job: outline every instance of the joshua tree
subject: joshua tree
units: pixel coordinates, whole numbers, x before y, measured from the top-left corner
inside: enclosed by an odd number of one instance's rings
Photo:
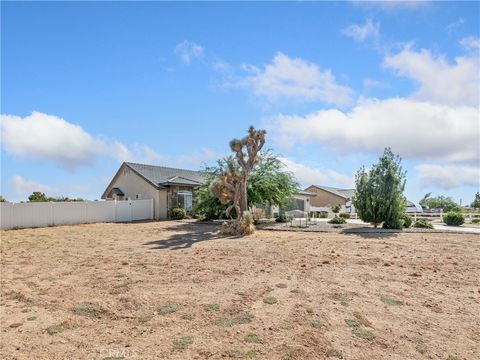
[[[236,216],[239,220],[248,207],[247,194],[247,184],[249,176],[253,168],[260,160],[259,154],[265,142],[266,130],[256,130],[252,125],[248,131],[247,136],[241,139],[233,139],[230,143],[230,148],[234,153],[234,157],[228,159],[228,168],[212,186],[212,191],[219,200],[224,204],[232,202],[226,211],[228,217],[232,209],[236,209]]]

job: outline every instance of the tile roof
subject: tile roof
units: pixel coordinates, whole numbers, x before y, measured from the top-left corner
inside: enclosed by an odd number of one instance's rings
[[[173,184],[186,185],[199,185],[203,183],[204,177],[202,173],[198,171],[189,170],[142,164],[127,162],[124,163],[126,165],[155,186],[160,187]]]

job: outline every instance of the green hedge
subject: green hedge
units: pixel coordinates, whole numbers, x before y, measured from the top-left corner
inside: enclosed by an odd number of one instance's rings
[[[170,212],[170,218],[173,220],[181,220],[186,218],[187,214],[186,215],[186,210],[182,208],[172,208]]]
[[[459,226],[465,223],[465,218],[463,214],[458,212],[451,211],[449,212],[443,216],[443,219],[444,223],[450,226]]]

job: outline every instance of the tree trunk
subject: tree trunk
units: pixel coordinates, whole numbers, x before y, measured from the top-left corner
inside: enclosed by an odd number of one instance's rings
[[[242,178],[242,182],[240,185],[240,193],[241,191],[240,198],[240,212],[239,216],[240,218],[243,214],[245,210],[246,211],[248,206],[247,199],[247,181],[245,177]]]

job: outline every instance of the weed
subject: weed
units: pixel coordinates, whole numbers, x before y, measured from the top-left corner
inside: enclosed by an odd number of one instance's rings
[[[209,312],[215,312],[220,310],[220,308],[219,304],[206,304],[205,306],[204,304],[204,309]]]
[[[418,346],[414,349],[416,349],[416,351],[423,355],[426,353],[426,349],[424,347]]]
[[[137,321],[141,323],[145,323],[149,321],[153,318],[153,315],[149,314],[141,314],[137,316]]]
[[[59,325],[55,325],[51,326],[46,329],[48,334],[52,335],[63,332],[63,327]]]
[[[316,320],[312,320],[311,322],[311,326],[314,328],[322,328],[320,327],[324,326],[323,322],[317,319]]]
[[[185,314],[181,316],[181,319],[190,321],[194,319],[195,316],[191,314]]]
[[[177,311],[179,306],[176,304],[168,304],[162,306],[158,309],[158,313],[162,315],[165,315],[176,312]]]
[[[357,328],[361,326],[360,322],[356,320],[352,319],[346,319],[344,320],[346,324],[352,328]]]
[[[375,336],[372,332],[361,327],[355,327],[354,329],[353,327],[352,333],[357,336],[364,339],[369,340],[369,341],[374,339],[375,337]]]
[[[328,348],[330,349],[327,349],[325,354],[326,354],[327,357],[332,357],[341,358],[339,359],[343,358],[343,356],[342,352],[332,348]]]
[[[289,292],[294,293],[300,293],[300,290],[298,289],[293,289]]]
[[[259,344],[263,342],[261,338],[257,337],[259,336],[253,333],[250,333],[246,335],[244,339],[246,343],[259,343]]]
[[[389,305],[402,305],[404,304],[403,301],[388,297],[381,297],[381,301],[386,304]]]
[[[94,317],[98,317],[100,316],[108,313],[108,311],[97,304],[89,303],[82,303],[75,305],[73,309],[74,314],[81,316]]]
[[[248,313],[244,313],[236,316],[224,317],[223,317],[216,319],[215,323],[219,326],[227,327],[231,327],[235,325],[245,324],[251,322],[254,316]]]
[[[291,330],[293,329],[293,325],[286,321],[285,321],[283,322],[279,325],[279,327],[280,329],[285,330]]]
[[[461,358],[456,356],[449,355],[447,358],[447,360],[461,360]]]
[[[276,298],[274,297],[268,297],[264,299],[263,298],[263,302],[267,304],[276,304],[278,302]]]
[[[173,341],[173,344],[174,348],[181,350],[183,350],[193,343],[193,337],[189,336],[186,336],[182,337]]]
[[[38,317],[36,316],[30,316],[32,317],[28,317],[27,320],[28,321],[32,321],[36,319]]]

